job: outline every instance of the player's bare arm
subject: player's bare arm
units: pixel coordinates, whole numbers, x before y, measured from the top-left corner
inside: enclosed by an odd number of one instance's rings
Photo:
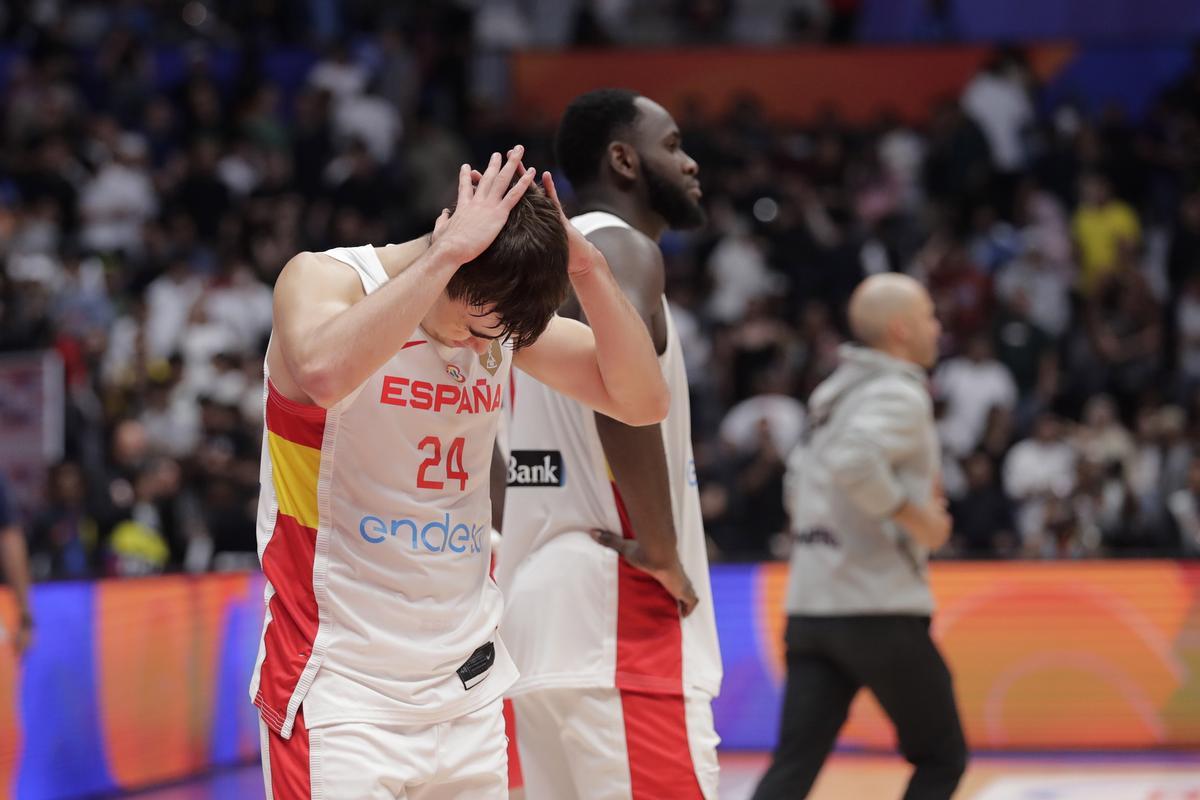
[[[669,408],[669,392],[658,365],[653,343],[636,309],[623,294],[602,253],[567,221],[564,217],[570,253],[569,274],[573,290],[592,326],[556,315],[540,338],[514,355],[514,364],[551,388],[628,425],[649,425],[663,420]],[[552,177],[544,172],[543,184],[548,194],[558,203]]]
[[[668,463],[660,424],[633,428],[598,412],[596,416],[597,430],[604,452],[637,538],[628,540],[612,530],[594,532],[598,542],[618,551],[631,564],[653,575],[679,603],[682,615],[690,614],[698,602],[694,588],[679,559],[675,523],[672,511]],[[659,353],[665,350],[667,333],[662,309],[665,275],[661,252],[656,243],[639,232],[618,228],[596,230],[589,238],[605,256],[623,292],[637,310]]]
[[[499,233],[512,209],[534,180],[535,172],[527,169],[513,185],[523,151],[518,145],[505,160],[495,153],[475,185],[468,164],[460,168],[457,204],[453,217],[446,212],[436,222],[432,245],[378,291],[365,297],[354,271],[338,266],[330,256],[305,252],[292,259],[282,271],[275,289],[273,340],[268,352],[268,366],[276,389],[291,400],[331,407],[361,384],[404,345],[457,270],[483,252]]]

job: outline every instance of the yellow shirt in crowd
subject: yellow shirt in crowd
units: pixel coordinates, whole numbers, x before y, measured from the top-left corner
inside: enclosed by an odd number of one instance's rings
[[[1140,240],[1141,230],[1137,216],[1128,204],[1114,199],[1099,207],[1082,206],[1076,211],[1073,221],[1073,231],[1080,253],[1080,288],[1085,293],[1091,292],[1101,278],[1116,268],[1120,243],[1124,241],[1135,243]]]

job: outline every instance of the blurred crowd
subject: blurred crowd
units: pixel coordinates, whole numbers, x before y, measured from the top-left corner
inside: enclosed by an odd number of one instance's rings
[[[1003,49],[920,129],[882,115],[874,126],[848,127],[832,111],[803,130],[783,130],[762,119],[748,100],[715,127],[687,120],[684,143],[701,164],[712,224],[700,239],[674,253],[674,302],[692,316],[693,383],[698,395],[699,470],[709,533],[724,556],[752,558],[787,548],[786,519],[778,500],[784,460],[804,428],[803,399],[831,369],[846,331],[843,309],[850,290],[867,274],[893,269],[917,276],[929,287],[944,329],[943,360],[930,377],[944,457],[944,484],[956,526],[948,556],[1062,558],[1107,555],[1191,555],[1200,552],[1200,465],[1191,458],[1200,440],[1200,51],[1189,70],[1161,92],[1145,120],[1128,119],[1114,106],[1095,119],[1067,104],[1039,114],[1038,88],[1020,51]]]
[[[42,579],[239,568],[254,564],[263,356],[271,322],[271,285],[295,252],[403,239],[425,232],[450,197],[458,165],[521,141],[533,166],[552,166],[553,120],[516,119],[496,98],[487,49],[532,43],[486,37],[546,6],[570,10],[568,42],[625,16],[660,12],[663,28],[686,37],[705,7],[727,20],[743,3],[445,3],[380,11],[377,3],[302,3],[146,3],[32,2],[5,7],[0,132],[0,351],[56,350],[65,365],[66,421],[64,454],[25,516],[35,576]],[[714,119],[700,116],[695,103],[676,110],[686,148],[699,163],[710,220],[702,231],[666,236],[669,288],[692,383],[697,466],[708,532],[716,558],[755,559],[785,552],[787,522],[781,499],[783,462],[804,429],[804,399],[835,364],[846,335],[844,302],[864,274],[905,270],[929,284],[945,327],[944,360],[932,376],[956,533],[948,552],[973,557],[1193,554],[1200,546],[1200,362],[1200,60],[1163,93],[1146,119],[1126,119],[1116,107],[1095,119],[1066,104],[1038,114],[1038,89],[1019,51],[1005,51],[917,127],[883,113],[871,125],[849,125],[831,108],[804,126],[779,126],[747,95]],[[223,69],[204,42],[241,46],[238,69]],[[293,83],[271,80],[268,59],[298,62]],[[854,8],[830,2],[761,4],[762,8]],[[158,47],[174,40],[179,61],[169,71],[149,31]]]

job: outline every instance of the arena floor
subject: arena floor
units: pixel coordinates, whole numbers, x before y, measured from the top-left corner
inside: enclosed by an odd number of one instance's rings
[[[1110,756],[1088,755],[1018,757],[982,755],[974,759],[957,798],[961,800],[1195,800],[1200,797],[1200,753],[1187,754]],[[897,758],[872,755],[839,754],[827,765],[810,800],[859,800],[863,798],[899,798],[909,771]],[[221,772],[201,780],[132,795],[140,800],[255,800],[262,797],[261,771],[255,766]],[[767,762],[765,754],[723,754],[720,800],[747,800]]]

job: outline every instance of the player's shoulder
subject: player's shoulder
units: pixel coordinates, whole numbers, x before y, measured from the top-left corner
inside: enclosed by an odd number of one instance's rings
[[[665,270],[661,250],[655,241],[641,232],[632,228],[614,226],[597,229],[586,236],[601,251],[618,283],[628,291],[634,289],[655,295],[661,293]]]
[[[324,252],[302,251],[294,256],[285,264],[276,281],[276,293],[302,289],[305,293],[318,292],[324,297],[342,298],[351,301],[362,295],[361,281],[352,266]]]
[[[662,262],[661,251],[657,243],[645,234],[631,226],[621,225],[610,225],[597,228],[586,234],[587,238],[607,255],[610,249],[623,255],[660,263]]]

